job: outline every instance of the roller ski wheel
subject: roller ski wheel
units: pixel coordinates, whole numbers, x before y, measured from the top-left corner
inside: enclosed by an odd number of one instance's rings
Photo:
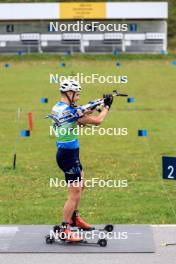
[[[52,244],[54,241],[54,239],[49,236],[51,235],[47,235],[45,239],[47,245],[48,244]]]
[[[59,233],[61,229],[62,228],[58,225],[55,225],[53,228],[53,232],[56,233],[58,232]]]
[[[104,229],[104,230],[108,232],[112,232],[114,228],[113,225],[109,224],[105,226]]]
[[[99,247],[106,247],[107,245],[107,240],[105,239],[99,239],[97,243],[99,245],[101,246]]]
[[[63,231],[63,228],[59,225],[55,225],[53,228],[53,232],[58,235],[58,238],[62,241],[66,241]]]

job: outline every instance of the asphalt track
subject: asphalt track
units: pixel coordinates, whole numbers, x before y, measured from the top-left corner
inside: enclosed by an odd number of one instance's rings
[[[0,264],[29,264],[62,263],[66,263],[81,264],[88,263],[95,264],[93,263],[100,264],[110,263],[123,264],[167,264],[176,264],[176,245],[170,246],[162,246],[162,242],[172,243],[176,243],[176,225],[154,225],[152,226],[155,245],[155,253],[103,253],[99,254],[95,253],[70,253],[72,254],[64,253],[47,253],[39,254],[41,253],[35,254],[25,253],[4,253],[0,254]]]
[[[45,236],[53,231],[53,226],[45,225],[0,225],[0,252],[11,253],[78,253],[105,253],[130,252],[135,253],[133,252],[151,253],[155,251],[152,229],[149,225],[115,225],[112,233],[107,233],[103,231],[95,230],[91,232],[83,232],[84,238],[89,242],[85,244],[70,244],[61,242],[60,240],[55,243],[49,244],[45,244]],[[108,242],[107,247],[100,247],[97,243],[98,239],[106,237]],[[95,227],[98,228],[103,229],[104,225],[100,225]]]

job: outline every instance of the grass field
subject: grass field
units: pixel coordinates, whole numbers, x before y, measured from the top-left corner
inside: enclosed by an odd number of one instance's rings
[[[83,164],[86,178],[96,177],[102,179],[128,179],[128,188],[87,188],[82,198],[80,212],[90,223],[153,223],[157,224],[176,223],[176,190],[175,181],[162,181],[161,159],[163,155],[176,156],[176,106],[175,102],[176,94],[175,84],[176,80],[176,67],[171,64],[171,58],[167,56],[163,59],[120,58],[121,68],[116,67],[117,58],[107,58],[103,60],[99,58],[55,57],[48,59],[44,57],[39,59],[29,58],[25,60],[22,56],[20,59],[9,58],[0,60],[0,207],[0,224],[51,224],[61,222],[62,218],[62,209],[67,196],[67,188],[49,188],[49,177],[63,179],[62,172],[57,168],[55,158],[56,149],[54,137],[49,136],[49,128],[50,122],[42,117],[50,112],[51,108],[59,98],[56,84],[49,84],[49,74],[69,75],[73,73],[81,72],[85,74],[98,73],[102,75],[128,75],[128,84],[83,84],[81,104],[100,97],[104,93],[110,92],[116,88],[136,98],[135,104],[128,104],[123,97],[115,100],[108,117],[102,125],[104,127],[128,128],[128,136],[80,136],[81,154],[81,160]],[[34,127],[30,138],[20,138],[20,130],[28,128],[28,112],[33,112]],[[12,170],[12,163],[17,129],[19,137],[17,148],[17,170]],[[137,135],[137,131],[144,128],[148,130],[148,137],[140,139]],[[18,106],[22,109],[21,118],[18,124],[16,118]],[[40,97],[49,97],[49,104],[40,103]],[[66,68],[60,68],[59,63],[65,61]],[[5,68],[4,63],[11,63],[11,68]]]

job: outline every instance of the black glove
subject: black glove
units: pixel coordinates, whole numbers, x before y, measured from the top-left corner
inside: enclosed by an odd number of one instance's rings
[[[104,105],[109,107],[110,110],[111,105],[113,102],[113,98],[112,94],[106,94],[105,97],[104,101]]]

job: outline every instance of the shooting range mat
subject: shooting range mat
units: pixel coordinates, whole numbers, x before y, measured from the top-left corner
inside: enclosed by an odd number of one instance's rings
[[[53,226],[47,225],[0,225],[0,253],[155,253],[155,248],[152,227],[148,225],[114,225],[114,229],[113,232],[115,233],[114,238],[108,239],[108,243],[106,247],[100,247],[99,245],[79,244],[59,244],[61,243],[46,244],[45,240],[45,236],[51,232]],[[101,228],[105,226],[104,225],[99,225],[95,227]],[[94,242],[98,241],[94,238]]]

